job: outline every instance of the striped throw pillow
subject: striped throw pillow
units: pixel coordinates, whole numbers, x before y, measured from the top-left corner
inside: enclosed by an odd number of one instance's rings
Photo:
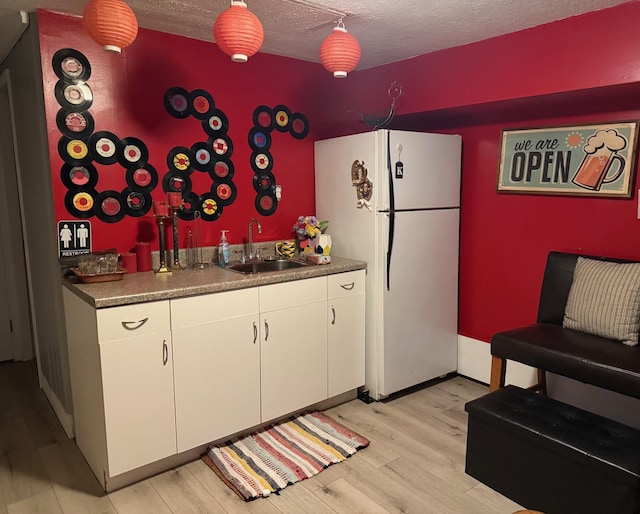
[[[578,257],[574,272],[574,276],[565,311],[563,326],[573,330],[585,332],[620,341],[629,346],[634,346],[638,344],[640,321],[640,263],[614,263]]]

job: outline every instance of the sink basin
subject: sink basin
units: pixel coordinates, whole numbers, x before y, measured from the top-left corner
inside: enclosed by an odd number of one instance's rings
[[[275,271],[281,271],[308,266],[309,263],[293,260],[279,259],[281,260],[261,261],[235,264],[228,267],[227,269],[245,274],[251,274]]]

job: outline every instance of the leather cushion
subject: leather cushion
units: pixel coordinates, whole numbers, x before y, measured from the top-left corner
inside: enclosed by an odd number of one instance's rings
[[[568,329],[555,324],[541,323],[494,334],[491,340],[491,355],[516,361],[560,375],[568,377],[634,397],[640,398],[640,347],[625,346],[616,341],[598,336]]]

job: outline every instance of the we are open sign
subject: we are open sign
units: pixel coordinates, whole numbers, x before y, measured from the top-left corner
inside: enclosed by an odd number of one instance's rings
[[[620,122],[578,126],[512,130],[503,130],[497,188],[499,192],[627,197],[631,196],[635,164],[638,122]]]

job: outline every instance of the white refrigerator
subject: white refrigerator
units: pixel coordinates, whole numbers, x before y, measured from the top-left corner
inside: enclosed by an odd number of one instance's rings
[[[371,132],[315,142],[316,215],[318,219],[331,221],[327,233],[332,237],[332,255],[364,260],[368,263],[366,283],[366,338],[365,387],[372,398],[378,400],[396,392],[455,371],[457,367],[458,277],[461,156],[461,136],[388,130]]]

